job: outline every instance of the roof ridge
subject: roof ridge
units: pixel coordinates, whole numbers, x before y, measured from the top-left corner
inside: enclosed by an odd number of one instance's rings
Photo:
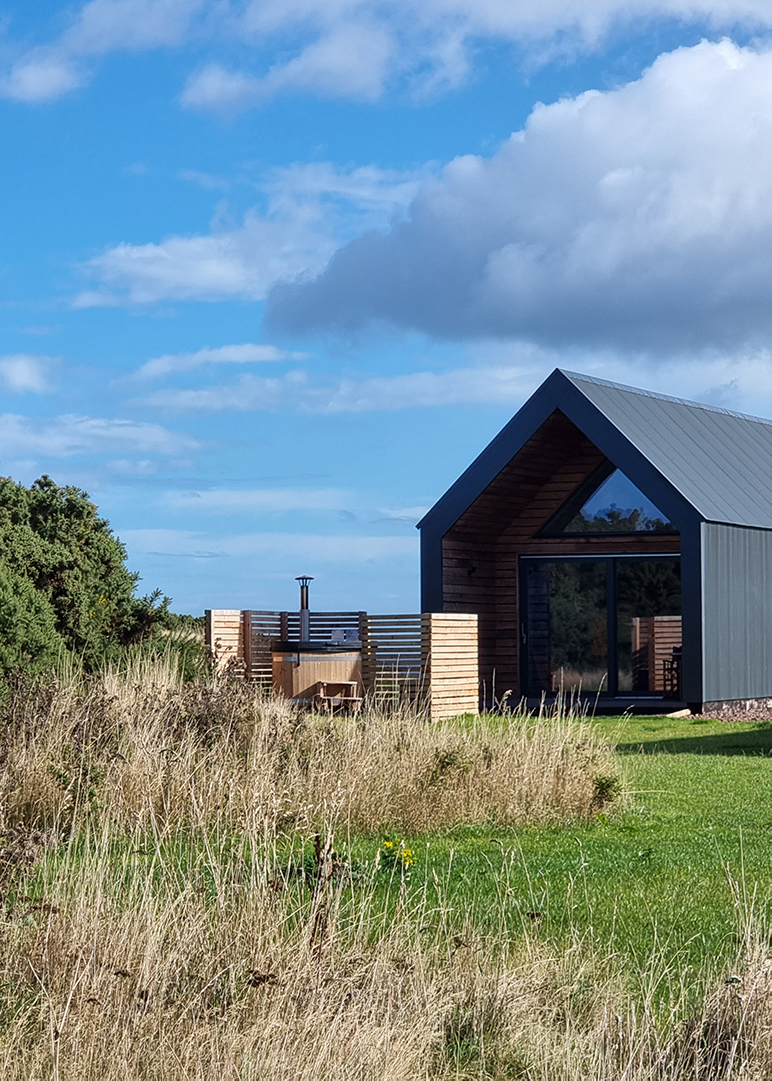
[[[772,426],[772,419],[757,416],[674,396],[663,394],[592,376],[559,368],[559,372],[572,381],[586,382],[604,386],[660,400],[672,402],[753,422]]]

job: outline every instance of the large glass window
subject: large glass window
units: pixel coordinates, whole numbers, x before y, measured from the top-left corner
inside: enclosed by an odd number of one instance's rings
[[[606,567],[604,562],[588,561],[554,561],[529,561],[527,573],[528,604],[529,682],[532,693],[594,691],[607,689],[608,677]]]
[[[681,649],[682,645],[680,560],[617,560],[616,565],[616,591],[617,601],[619,692],[638,694],[665,694],[669,697],[680,698]]]
[[[523,558],[522,664],[528,694],[585,692],[625,696],[654,695],[681,699],[681,591],[679,558],[602,557],[582,559]]]

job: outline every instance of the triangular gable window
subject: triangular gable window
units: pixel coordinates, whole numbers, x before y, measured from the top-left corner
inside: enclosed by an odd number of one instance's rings
[[[673,533],[678,531],[669,520],[622,472],[607,462],[588,479],[550,520],[541,531],[542,535],[561,535],[596,533]]]

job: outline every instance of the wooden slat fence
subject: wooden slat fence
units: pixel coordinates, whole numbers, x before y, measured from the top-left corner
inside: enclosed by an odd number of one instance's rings
[[[477,711],[479,694],[477,670],[477,616],[453,613],[374,615],[360,612],[310,612],[310,641],[328,642],[342,632],[348,640],[355,637],[362,643],[362,673],[366,693],[379,702],[396,704],[405,701],[427,704],[432,717]],[[266,690],[272,687],[272,643],[277,640],[297,640],[299,633],[299,614],[295,612],[274,612],[254,610],[211,610],[206,613],[206,640],[221,670],[229,666]]]
[[[674,660],[674,648],[680,651],[682,644],[682,616],[654,616],[631,618],[632,633],[633,690],[662,693],[665,689],[665,672],[666,662]]]
[[[422,617],[418,615],[366,615],[366,637],[363,641],[363,678],[365,686],[377,701],[394,703],[406,700],[415,701],[420,697],[423,687],[422,664]]]

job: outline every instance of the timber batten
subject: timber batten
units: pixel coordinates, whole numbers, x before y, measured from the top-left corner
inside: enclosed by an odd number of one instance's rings
[[[361,684],[364,694],[376,703],[395,705],[410,703],[426,709],[432,720],[479,711],[480,691],[478,668],[478,622],[475,614],[408,614],[376,615],[363,612],[309,612],[310,644],[330,644],[334,634],[349,632],[361,645],[361,660],[350,678]],[[213,655],[218,672],[232,671],[267,692],[272,690],[288,697],[296,696],[289,660],[277,663],[273,645],[299,638],[299,613],[247,610],[207,610],[206,615],[206,643]],[[320,667],[313,681],[333,678]]]

